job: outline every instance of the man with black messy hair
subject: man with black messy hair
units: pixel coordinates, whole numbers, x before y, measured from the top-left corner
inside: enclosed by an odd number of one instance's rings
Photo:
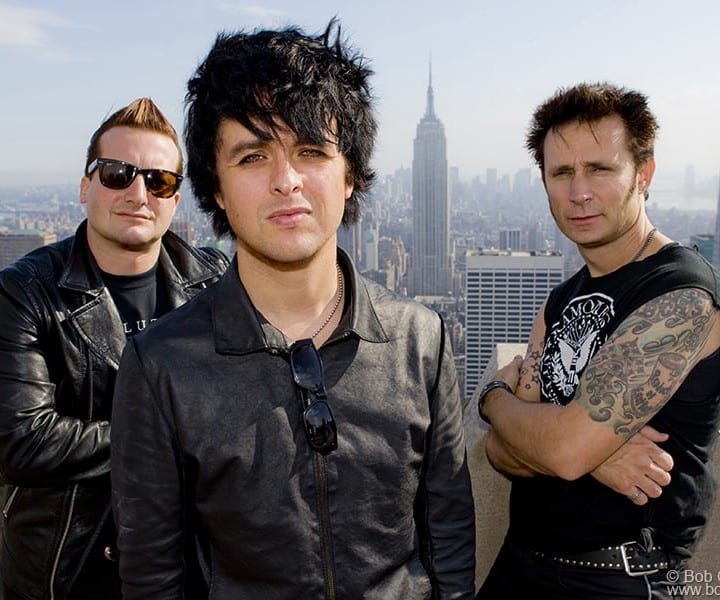
[[[474,591],[474,510],[464,448],[461,404],[451,348],[441,317],[421,305],[399,297],[359,275],[348,256],[337,247],[337,228],[357,221],[360,201],[374,177],[369,165],[376,129],[367,64],[341,41],[338,27],[333,21],[322,35],[310,36],[297,29],[221,34],[188,84],[186,138],[189,160],[188,173],[201,207],[212,216],[215,232],[235,238],[237,254],[221,283],[177,315],[135,339],[122,358],[113,415],[119,432],[113,440],[113,502],[119,525],[120,566],[124,598],[180,598],[190,569],[182,559],[189,540],[196,540],[213,599],[298,598],[471,598]]]

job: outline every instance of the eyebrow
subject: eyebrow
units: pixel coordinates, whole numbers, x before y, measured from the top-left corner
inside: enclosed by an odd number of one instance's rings
[[[613,166],[613,162],[611,161],[591,160],[593,161],[583,161],[580,165],[583,169],[588,167],[593,168],[603,167],[601,168],[609,168]],[[567,163],[550,167],[548,170],[551,174],[559,171],[567,170],[571,170],[573,171],[577,168],[572,164]]]
[[[241,140],[232,145],[228,150],[227,157],[232,159],[239,155],[249,151],[261,149],[266,147],[274,141],[279,141],[275,138],[264,139],[257,137],[247,140]],[[291,145],[294,147],[306,145],[310,145],[320,147],[330,146],[336,149],[340,153],[339,145],[334,141],[326,139],[319,141],[308,138],[296,138],[295,142]]]
[[[596,168],[598,167],[609,168],[613,165],[613,161],[605,161],[599,160],[601,161],[589,161],[582,164],[585,166]]]
[[[233,158],[242,153],[252,150],[256,150],[264,147],[269,144],[269,140],[264,140],[259,138],[255,138],[250,140],[242,140],[237,142],[230,146],[227,152],[228,158]]]

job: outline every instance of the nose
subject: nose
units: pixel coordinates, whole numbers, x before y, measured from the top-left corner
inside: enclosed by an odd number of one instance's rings
[[[148,203],[148,197],[150,193],[147,189],[145,180],[142,174],[138,173],[137,175],[130,185],[125,190],[125,196],[128,201],[138,205],[143,205]]]
[[[572,177],[570,185],[570,201],[577,203],[583,203],[592,198],[593,195],[591,187],[588,179],[580,175],[576,175]]]
[[[287,195],[299,191],[302,187],[302,178],[289,159],[283,156],[276,159],[272,174],[272,187],[274,192],[284,195]]]

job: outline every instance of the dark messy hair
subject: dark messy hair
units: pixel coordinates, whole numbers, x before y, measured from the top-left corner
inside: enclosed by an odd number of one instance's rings
[[[278,120],[282,121],[302,140],[317,143],[335,140],[347,163],[348,179],[355,189],[346,203],[342,221],[345,226],[356,222],[360,213],[360,203],[375,177],[369,165],[377,129],[369,80],[372,71],[367,67],[365,58],[351,50],[342,40],[339,24],[333,18],[321,35],[310,36],[294,26],[281,30],[257,30],[253,32],[219,33],[209,53],[189,81],[186,102],[185,142],[188,155],[188,175],[200,208],[211,215],[216,234],[234,236],[225,212],[218,206],[215,197],[219,189],[216,162],[219,123],[224,119],[234,119],[263,140],[277,137]]]
[[[101,157],[100,141],[103,134],[112,128],[122,126],[145,130],[165,135],[171,138],[178,150],[179,156],[179,162],[176,170],[182,174],[183,166],[183,156],[176,131],[170,122],[150,98],[139,98],[108,116],[93,134],[90,140],[86,157],[85,172],[87,176],[87,167],[97,158]]]
[[[583,83],[567,88],[559,88],[554,95],[537,107],[534,113],[526,139],[526,145],[542,172],[544,168],[544,141],[549,131],[554,131],[566,124],[574,122],[591,124],[603,118],[616,115],[623,121],[627,134],[629,149],[633,156],[636,168],[653,157],[655,137],[659,127],[655,117],[649,109],[646,95],[606,82],[600,83]]]

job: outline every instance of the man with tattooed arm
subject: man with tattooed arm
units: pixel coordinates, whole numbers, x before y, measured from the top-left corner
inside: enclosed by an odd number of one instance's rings
[[[666,579],[668,569],[682,569],[701,534],[715,498],[714,483],[708,463],[720,421],[720,329],[717,272],[694,250],[672,241],[653,226],[645,208],[655,167],[653,154],[657,122],[644,95],[609,83],[582,84],[559,90],[535,110],[526,143],[540,169],[553,218],[562,232],[575,243],[586,265],[552,292],[537,315],[526,353],[498,371],[495,378],[479,394],[479,412],[491,425],[486,451],[494,467],[512,479],[509,533],[477,598],[672,598]]]

